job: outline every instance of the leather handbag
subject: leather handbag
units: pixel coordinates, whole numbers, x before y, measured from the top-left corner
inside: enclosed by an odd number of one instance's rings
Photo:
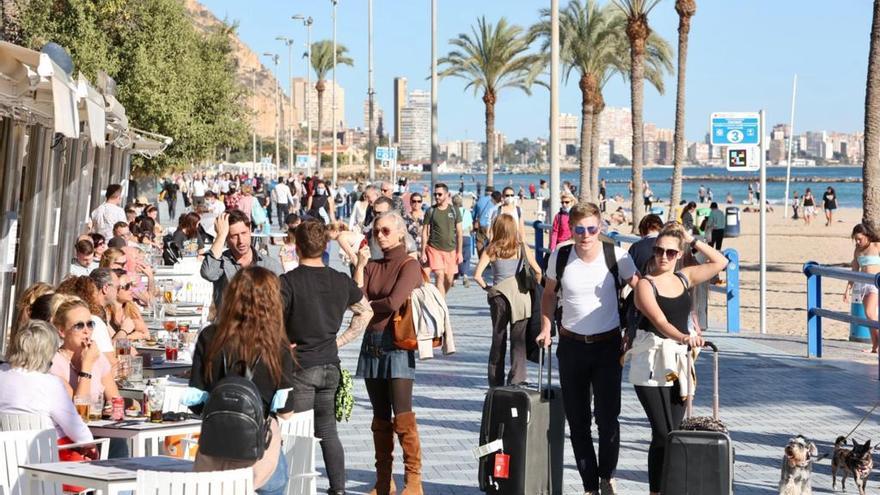
[[[525,255],[525,247],[523,246],[520,252],[520,267],[515,275],[520,293],[532,292],[535,289],[536,283],[535,275]]]

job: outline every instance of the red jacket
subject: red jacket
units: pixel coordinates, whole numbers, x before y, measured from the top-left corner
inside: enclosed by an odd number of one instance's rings
[[[549,250],[552,252],[558,244],[571,239],[572,235],[569,223],[569,213],[562,210],[560,210],[554,218],[550,236]]]

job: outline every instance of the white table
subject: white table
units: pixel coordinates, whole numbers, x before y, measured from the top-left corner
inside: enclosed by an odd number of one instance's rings
[[[143,376],[145,379],[178,374],[188,371],[192,368],[192,361],[177,360],[175,361],[163,361],[163,362],[143,367]]]
[[[98,490],[104,495],[116,495],[123,492],[136,490],[136,474],[138,470],[173,472],[192,472],[193,462],[161,455],[153,457],[140,457],[83,462],[61,462],[25,465],[21,466],[23,478],[30,482],[24,485],[26,494],[39,493],[39,482],[51,482],[85,487]]]
[[[202,422],[198,418],[176,422],[153,423],[141,420],[124,420],[120,422],[107,420],[89,421],[87,424],[94,437],[119,438],[129,440],[131,444],[131,457],[141,457],[147,454],[147,448],[149,444],[151,455],[159,455],[159,440],[169,436],[182,435],[194,435],[200,432]]]

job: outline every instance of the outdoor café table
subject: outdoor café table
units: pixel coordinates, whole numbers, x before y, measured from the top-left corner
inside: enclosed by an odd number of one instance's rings
[[[193,468],[192,461],[163,456],[139,457],[82,462],[59,462],[25,465],[21,466],[23,478],[31,482],[25,484],[25,494],[33,494],[39,490],[39,482],[52,482],[86,487],[98,490],[104,495],[116,495],[122,492],[135,490],[137,471],[144,470],[170,472],[191,472]]]
[[[86,424],[95,437],[118,438],[130,440],[132,447],[131,453],[133,457],[140,457],[146,455],[146,448],[149,443],[152,455],[158,455],[159,449],[159,440],[169,436],[199,434],[202,423],[200,419],[189,419],[181,421],[156,423],[149,422],[144,419],[118,421],[106,420],[90,421]]]
[[[184,360],[170,361],[167,360],[160,363],[152,363],[143,367],[143,376],[145,379],[159,377],[169,375],[174,375],[181,374],[191,369],[192,365],[192,361],[182,361]]]

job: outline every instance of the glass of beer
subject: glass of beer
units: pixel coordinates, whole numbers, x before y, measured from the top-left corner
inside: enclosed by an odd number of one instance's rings
[[[89,418],[90,400],[87,398],[77,396],[73,398],[76,411],[84,422],[88,422]]]
[[[104,398],[102,394],[97,394],[91,398],[89,405],[88,412],[88,417],[89,421],[94,421],[102,419],[102,414],[104,406]]]

